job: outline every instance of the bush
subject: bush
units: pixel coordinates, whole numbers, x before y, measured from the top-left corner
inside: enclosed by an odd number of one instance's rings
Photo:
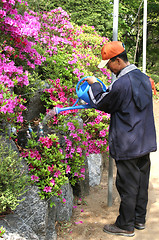
[[[9,147],[2,137],[0,137],[0,213],[2,213],[9,209],[14,210],[19,203],[21,200],[17,199],[25,192],[26,185],[28,184],[28,178],[21,164],[22,158],[18,157],[18,156],[17,152],[12,149],[10,145]]]
[[[159,81],[156,85],[156,90],[159,91]]]
[[[159,75],[153,74],[149,74],[150,77],[154,80],[155,84],[159,83]]]
[[[39,189],[39,194],[41,198],[46,200],[54,196],[58,197],[65,205],[66,201],[62,196],[62,186],[69,181],[73,186],[78,180],[82,180],[85,177],[83,173],[85,172],[84,166],[84,162],[85,158],[82,155],[82,149],[83,145],[79,146],[78,142],[73,143],[66,137],[64,137],[66,142],[65,151],[61,147],[59,142],[59,138],[56,134],[52,134],[47,136],[41,136],[37,142],[37,137],[36,133],[32,132],[32,137],[28,141],[28,145],[26,150],[20,154],[27,160],[29,167],[29,171],[31,178],[32,183],[37,185]],[[50,206],[52,207],[56,203],[51,202]],[[69,155],[69,151],[70,145],[72,151]],[[64,128],[68,129],[68,125]],[[81,140],[82,142],[82,135]]]
[[[2,225],[0,228],[0,237],[2,237],[2,236],[5,232],[5,230]]]

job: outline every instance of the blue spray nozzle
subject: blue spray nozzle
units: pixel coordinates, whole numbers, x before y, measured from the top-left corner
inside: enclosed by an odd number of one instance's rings
[[[80,105],[76,106],[68,107],[63,108],[55,107],[55,114],[59,114],[60,112],[65,111],[79,109],[85,109],[92,108],[91,105],[87,104],[85,105]]]

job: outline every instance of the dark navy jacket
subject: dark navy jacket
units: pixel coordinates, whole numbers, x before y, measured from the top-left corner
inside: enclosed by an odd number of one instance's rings
[[[134,65],[129,65],[120,72],[117,79],[110,85],[106,92],[103,92],[101,85],[97,82],[92,84],[90,88],[88,93],[90,98],[91,106],[97,109],[111,114],[111,119],[109,133],[109,141],[110,155],[116,160],[126,160],[136,158],[147,154],[157,149],[156,142],[156,136],[153,113],[152,94],[151,84],[148,77],[144,74]]]

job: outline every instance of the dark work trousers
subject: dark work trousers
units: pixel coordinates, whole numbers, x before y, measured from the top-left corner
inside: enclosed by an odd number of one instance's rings
[[[118,216],[116,221],[116,225],[122,229],[130,231],[134,231],[134,223],[136,222],[141,223],[145,223],[146,211],[148,199],[149,174],[150,172],[150,161],[149,154],[146,155],[138,158],[137,158],[129,160],[122,160],[116,161],[117,170],[116,185],[118,191],[120,196],[121,200],[119,211],[119,216]]]

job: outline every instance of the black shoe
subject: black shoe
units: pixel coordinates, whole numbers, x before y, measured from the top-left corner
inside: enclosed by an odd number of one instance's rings
[[[124,236],[131,237],[135,235],[134,231],[129,231],[121,229],[114,224],[108,224],[104,226],[103,231],[107,233],[115,235],[119,235]]]
[[[139,230],[141,230],[145,229],[145,224],[143,223],[139,223],[135,222],[134,227]]]

